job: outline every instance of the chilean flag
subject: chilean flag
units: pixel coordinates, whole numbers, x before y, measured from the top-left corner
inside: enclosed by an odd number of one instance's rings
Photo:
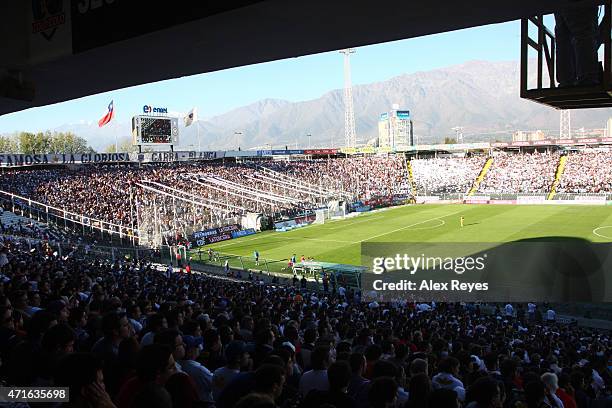
[[[105,125],[111,121],[114,116],[113,100],[112,102],[112,99],[108,106],[108,111],[98,122],[99,127],[101,127]]]

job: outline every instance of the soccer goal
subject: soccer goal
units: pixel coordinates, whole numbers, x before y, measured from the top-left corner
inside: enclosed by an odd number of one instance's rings
[[[324,224],[330,217],[330,213],[328,209],[318,209],[316,210],[315,211],[315,219],[314,223],[317,224]]]

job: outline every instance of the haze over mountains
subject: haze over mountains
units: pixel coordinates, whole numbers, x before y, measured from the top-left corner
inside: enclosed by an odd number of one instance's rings
[[[430,71],[402,75],[382,82],[353,86],[353,92],[357,137],[364,142],[377,136],[378,130],[377,123],[379,114],[389,110],[395,102],[403,109],[410,110],[415,126],[415,135],[419,143],[443,142],[445,136],[454,136],[453,126],[464,126],[465,141],[508,140],[514,130],[547,130],[552,136],[559,130],[559,111],[519,98],[519,62],[499,62],[471,61],[464,64]],[[308,147],[307,134],[311,134],[312,147],[342,146],[344,139],[344,112],[343,89],[335,89],[314,100],[296,102],[274,99],[263,99],[250,105],[237,108],[221,115],[197,122],[202,148],[211,150],[262,147],[270,144],[275,147]],[[115,134],[121,139],[130,136],[130,123],[115,121],[100,130],[96,123],[68,124],[52,130],[73,132],[87,139],[96,150],[115,142]],[[593,109],[572,112],[572,128],[603,128],[608,118],[612,116],[612,109]],[[196,126],[180,129],[181,147],[194,148],[198,146]]]

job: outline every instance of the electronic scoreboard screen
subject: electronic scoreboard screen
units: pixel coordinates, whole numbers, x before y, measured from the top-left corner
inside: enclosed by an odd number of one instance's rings
[[[133,118],[132,128],[135,145],[148,145],[171,144],[178,144],[178,119],[167,117],[145,116],[140,115]]]

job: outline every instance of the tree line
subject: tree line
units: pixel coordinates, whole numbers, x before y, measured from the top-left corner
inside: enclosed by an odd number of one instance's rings
[[[83,153],[94,152],[85,139],[76,135],[71,132],[55,132],[47,131],[37,133],[23,132],[19,132],[13,135],[5,136],[0,136],[0,153],[44,154],[47,153]]]

